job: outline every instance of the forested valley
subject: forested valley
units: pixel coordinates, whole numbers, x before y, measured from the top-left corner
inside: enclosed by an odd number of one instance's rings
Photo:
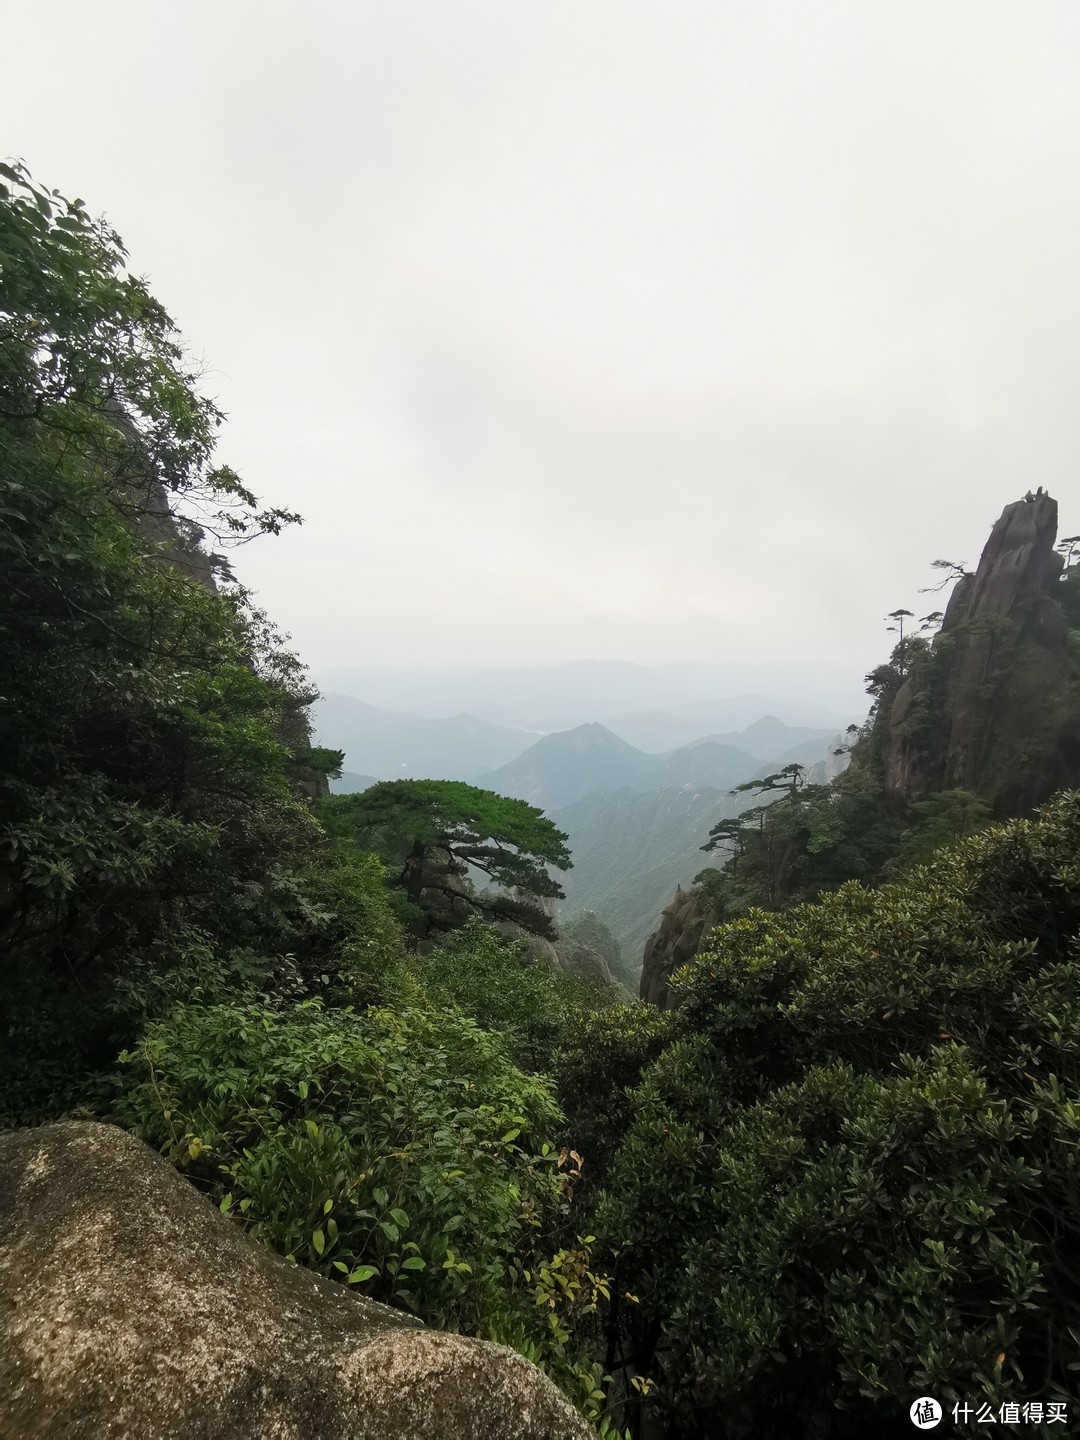
[[[268,545],[300,516],[266,507],[217,454],[221,424],[169,316],[133,271],[113,229],[14,166],[0,166],[0,786],[0,933],[0,1111],[8,1130],[71,1117],[119,1125],[160,1152],[235,1225],[287,1260],[435,1327],[506,1344],[548,1373],[599,1436],[812,1440],[907,1432],[909,1402],[1075,1405],[1080,1382],[1080,576],[1076,538],[1058,542],[1056,503],[1040,489],[1006,508],[976,570],[940,561],[943,611],[894,613],[897,643],[867,679],[869,718],[842,737],[842,774],[791,761],[747,780],[718,741],[708,755],[717,813],[670,808],[663,822],[701,867],[648,937],[644,972],[588,904],[568,921],[556,913],[575,860],[561,824],[525,798],[454,776],[372,779],[341,794],[342,749],[310,717],[318,695],[300,658],[243,585],[244,544]],[[615,827],[632,830],[641,808],[637,779],[617,791]],[[604,878],[634,904],[635,872]],[[570,816],[583,799],[571,786],[552,808]],[[680,759],[662,772],[681,790]]]

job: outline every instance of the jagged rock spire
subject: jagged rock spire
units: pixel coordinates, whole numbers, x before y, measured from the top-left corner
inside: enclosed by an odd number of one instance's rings
[[[1000,813],[1024,813],[1062,785],[1080,781],[1080,668],[1067,643],[1068,630],[1059,590],[1064,561],[1056,549],[1058,503],[1040,487],[1005,508],[993,528],[974,574],[964,575],[952,590],[930,665],[918,670],[900,686],[891,706],[885,748],[885,777],[888,794],[905,804],[930,792],[953,788],[970,789],[992,801]]]

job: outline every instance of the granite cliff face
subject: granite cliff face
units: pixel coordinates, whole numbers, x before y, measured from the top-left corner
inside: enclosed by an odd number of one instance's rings
[[[1064,560],[1054,549],[1057,532],[1057,502],[1041,493],[1006,506],[992,531],[975,573],[957,581],[926,664],[916,664],[891,701],[884,752],[885,784],[890,799],[903,806],[932,792],[956,788],[970,790],[989,800],[999,816],[1027,813],[1059,787],[1080,781],[1080,671],[1062,601]]]
[[[577,975],[595,985],[614,986],[615,980],[607,960],[596,948],[586,945],[573,945],[564,948],[562,959],[563,967],[570,972]]]
[[[501,920],[495,923],[495,928],[506,937],[524,944],[526,954],[531,961],[553,970],[561,969],[562,962],[555,943],[546,937],[532,933],[510,921]],[[557,926],[555,898],[545,896],[538,896],[515,889],[512,893],[514,899],[526,903],[542,913],[553,926]]]
[[[662,1008],[668,1008],[671,1002],[671,994],[668,984],[670,976],[695,956],[704,932],[711,919],[706,901],[696,889],[685,890],[680,887],[673,898],[662,912],[658,929],[651,934],[645,944],[639,993],[640,998]]]

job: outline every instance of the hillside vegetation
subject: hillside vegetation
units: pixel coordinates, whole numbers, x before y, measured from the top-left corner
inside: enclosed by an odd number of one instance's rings
[[[858,1437],[899,1427],[899,1397],[928,1393],[944,1404],[1075,1400],[1080,1363],[1080,1281],[1071,1257],[1080,1237],[1076,1141],[1080,1099],[1080,865],[1080,795],[1070,792],[1033,819],[999,825],[940,854],[904,882],[872,891],[851,882],[820,902],[773,915],[757,909],[716,931],[675,983],[681,1003],[646,1026],[639,1010],[613,1011],[585,1023],[563,1062],[562,1092],[572,1120],[607,1166],[594,1223],[618,1293],[638,1296],[612,1319],[612,1345],[637,1375],[674,1435]]]

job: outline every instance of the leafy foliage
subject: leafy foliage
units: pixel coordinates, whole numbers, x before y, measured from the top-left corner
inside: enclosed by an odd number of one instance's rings
[[[555,931],[550,919],[534,902],[537,897],[562,897],[561,889],[548,873],[548,865],[564,870],[571,866],[564,835],[535,807],[459,781],[384,781],[358,794],[333,796],[323,802],[319,813],[330,834],[379,853],[398,873],[391,882],[406,896],[422,937],[429,929],[450,930],[463,923],[471,912],[513,922],[531,933],[554,939]],[[470,868],[483,873],[508,893],[476,892],[467,879]]]
[[[6,956],[0,987],[5,1044],[0,1061],[0,1089],[8,1118],[35,1118],[70,1103],[90,1075],[101,1072],[146,1016],[196,985],[266,982],[279,960],[317,930],[302,885],[320,834],[293,790],[297,768],[334,762],[309,750],[304,707],[310,698],[300,666],[241,588],[218,592],[196,521],[177,517],[170,503],[181,503],[229,538],[276,530],[294,516],[262,511],[231,471],[211,467],[219,412],[198,394],[168,316],[126,267],[120,239],[80,205],[34,186],[22,170],[4,166],[0,197],[0,528],[0,937]]]
[[[217,1200],[228,1194],[257,1239],[320,1270],[337,1270],[378,1298],[399,1302],[437,1324],[476,1331],[488,1316],[497,1315],[530,1249],[533,1231],[561,1201],[550,1138],[561,1118],[543,1082],[517,1073],[498,1041],[464,1018],[419,1010],[329,1010],[313,999],[284,1012],[249,1006],[182,1007],[150,1028],[137,1051],[127,1056],[139,1078],[121,1102],[120,1113],[128,1125],[210,1186]]]
[[[870,892],[855,884],[779,915],[754,910],[714,932],[711,943],[678,978],[673,1038],[632,1095],[632,1120],[615,1160],[595,1224],[618,1282],[642,1301],[619,1319],[621,1342],[633,1367],[656,1382],[654,1394],[678,1434],[721,1436],[859,1436],[895,1423],[897,1395],[931,1393],[942,1401],[1062,1399],[1075,1394],[1080,1317],[1080,1278],[1070,1257],[1080,1237],[1075,1161],[1080,1094],[1080,953],[1080,795],[1070,794],[1049,805],[1036,820],[995,826],[936,856],[903,882]]]
[[[632,1117],[631,1093],[640,1081],[645,1068],[658,1057],[671,1037],[673,1022],[672,1013],[640,1002],[591,1013],[579,1012],[572,1019],[556,1059],[555,1074],[559,1099],[567,1117],[568,1131],[587,1162],[585,1170],[591,1185],[604,1178]]]
[[[260,1242],[366,1295],[408,1309],[431,1324],[513,1344],[552,1371],[588,1414],[601,1421],[605,1400],[600,1367],[587,1353],[589,1330],[609,1282],[591,1268],[588,1241],[547,1253],[544,1242],[570,1210],[576,1169],[571,1155],[551,1140],[562,1119],[545,1080],[525,1076],[512,1065],[500,1040],[460,1015],[417,1008],[329,1009],[313,998],[283,1011],[257,1006],[186,1006],[151,1026],[136,1051],[122,1056],[134,1073],[117,1112],[125,1125],[161,1149]]]
[[[458,1009],[484,1028],[501,1033],[516,1063],[529,1072],[549,1072],[555,1051],[575,1014],[590,997],[590,987],[574,977],[529,959],[521,942],[508,939],[474,915],[464,927],[449,934],[413,962],[413,971],[433,1005]]]
[[[901,835],[896,857],[886,868],[891,869],[930,861],[935,851],[966,837],[989,825],[993,816],[990,804],[970,791],[954,789],[930,796],[909,806],[913,824]]]

